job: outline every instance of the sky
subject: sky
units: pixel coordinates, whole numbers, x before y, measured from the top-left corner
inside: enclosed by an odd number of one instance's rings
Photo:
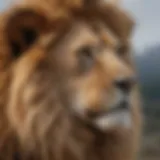
[[[152,45],[160,44],[160,0],[123,0],[124,7],[131,12],[131,16],[132,14],[136,21],[136,29],[134,33],[133,39],[133,43],[135,46],[137,50],[144,50],[144,48],[145,48]]]
[[[136,28],[133,35],[133,44],[135,49],[141,51],[143,51],[145,47],[152,46],[158,44],[160,44],[160,4],[160,0],[122,0],[123,2],[123,7],[130,11],[130,13],[134,18],[136,22]],[[6,6],[8,0],[0,0],[0,9],[3,10]]]

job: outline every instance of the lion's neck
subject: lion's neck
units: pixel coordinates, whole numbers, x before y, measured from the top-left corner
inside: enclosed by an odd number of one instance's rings
[[[128,143],[130,143],[130,139],[126,139],[126,137],[122,135],[116,135],[110,134],[103,136],[105,135],[95,135],[82,128],[78,128],[81,126],[76,126],[78,127],[72,128],[72,130],[68,135],[64,135],[61,137],[63,135],[59,135],[60,136],[59,140],[54,139],[54,141],[48,140],[45,145],[39,146],[32,151],[27,153],[26,151],[19,151],[20,154],[15,154],[13,160],[131,160],[132,158],[132,154],[130,151],[131,149]],[[56,135],[58,139],[58,136]]]
[[[39,134],[37,129],[37,136],[34,131],[35,137],[31,137],[31,140],[28,140],[25,142],[26,146],[21,144],[19,138],[12,133],[8,134],[9,135],[4,143],[5,144],[0,151],[0,160],[58,160],[132,160],[132,155],[130,145],[131,139],[126,137],[132,137],[124,134],[107,134],[103,135],[98,133],[96,134],[87,129],[80,123],[75,122],[72,120],[65,118],[62,114],[63,119],[59,120],[57,126],[50,126],[50,131],[46,132],[45,131],[46,135],[38,138]],[[28,141],[28,145],[27,142]]]

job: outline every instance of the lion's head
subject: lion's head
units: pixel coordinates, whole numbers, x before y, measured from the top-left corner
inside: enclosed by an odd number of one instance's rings
[[[2,58],[2,77],[9,77],[5,81],[7,88],[7,92],[3,103],[3,107],[8,124],[21,147],[27,153],[37,152],[34,156],[39,158],[44,156],[50,160],[52,156],[63,159],[63,152],[69,149],[70,157],[78,157],[85,156],[84,153],[98,136],[105,142],[107,135],[119,134],[124,138],[128,137],[128,144],[133,137],[138,119],[138,109],[135,103],[136,95],[136,87],[135,73],[130,54],[130,38],[133,26],[133,22],[123,11],[113,4],[107,4],[103,2],[79,0],[73,2],[52,0],[42,1],[35,0],[34,2],[20,4],[12,8],[8,12],[3,15],[3,27],[1,36],[3,41]],[[121,153],[116,153],[121,157]],[[125,147],[131,148],[129,145]]]

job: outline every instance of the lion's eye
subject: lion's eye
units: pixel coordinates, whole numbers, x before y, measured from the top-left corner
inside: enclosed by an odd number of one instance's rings
[[[94,63],[94,57],[97,51],[96,47],[88,46],[87,46],[80,48],[78,51],[78,55],[79,67],[82,72],[88,71],[93,65]]]

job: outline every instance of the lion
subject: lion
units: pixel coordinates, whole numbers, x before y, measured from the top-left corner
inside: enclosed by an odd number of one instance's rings
[[[141,116],[138,86],[136,78],[136,71],[132,60],[131,47],[131,38],[134,26],[134,22],[130,16],[117,4],[104,1],[94,0],[31,0],[27,0],[22,3],[17,3],[1,14],[0,35],[0,159],[5,160],[133,160],[137,157],[141,132]]]

